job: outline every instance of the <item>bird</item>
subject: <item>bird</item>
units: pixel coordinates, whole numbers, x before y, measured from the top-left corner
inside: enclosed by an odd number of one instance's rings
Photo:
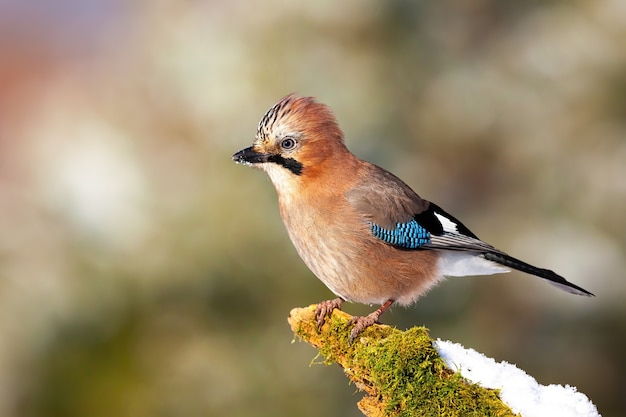
[[[315,318],[318,327],[322,326],[334,309],[340,309],[345,301],[381,306],[369,315],[352,317],[349,340],[353,340],[368,327],[379,322],[380,316],[394,304],[409,305],[446,277],[495,274],[517,270],[543,279],[561,289],[577,295],[590,296],[594,295],[550,270],[537,267],[513,257],[481,240],[461,222],[437,205],[421,197],[401,179],[383,168],[358,158],[346,148],[343,133],[330,107],[317,101],[314,97],[301,97],[292,93],[282,98],[261,117],[252,146],[234,153],[232,161],[262,170],[268,175],[277,192],[280,214],[295,249],[308,268],[335,294],[336,298],[320,302],[316,307]]]

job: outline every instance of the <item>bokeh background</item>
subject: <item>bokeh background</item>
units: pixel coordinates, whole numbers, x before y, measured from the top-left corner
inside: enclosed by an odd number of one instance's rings
[[[330,298],[331,294],[303,265],[291,245],[279,217],[274,189],[263,174],[231,162],[230,155],[251,143],[259,119],[274,102],[289,92],[315,96],[334,108],[350,148],[361,157],[395,172],[423,196],[440,204],[487,241],[529,262],[554,269],[598,296],[592,299],[569,295],[524,274],[449,279],[409,309],[395,308],[383,321],[403,328],[426,324],[433,337],[451,340],[521,367],[544,384],[572,384],[590,397],[604,416],[626,415],[626,261],[626,3],[620,0],[539,1],[466,0],[462,1],[242,1],[0,0],[0,416],[360,416],[355,404],[360,397],[335,366],[310,365],[316,351],[294,340],[285,320],[291,308]],[[346,311],[363,315],[372,307],[348,304]]]

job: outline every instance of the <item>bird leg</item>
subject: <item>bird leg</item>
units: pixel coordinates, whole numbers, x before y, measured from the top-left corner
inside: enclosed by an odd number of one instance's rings
[[[349,324],[353,324],[355,325],[350,334],[349,342],[351,343],[360,333],[368,327],[378,322],[379,317],[396,301],[391,299],[386,301],[383,305],[373,312],[366,316],[358,316],[351,319]]]
[[[334,309],[340,309],[344,301],[342,298],[339,297],[331,300],[326,300],[321,302],[317,305],[315,313],[315,317],[317,324],[318,330],[322,327],[327,317],[330,317]]]

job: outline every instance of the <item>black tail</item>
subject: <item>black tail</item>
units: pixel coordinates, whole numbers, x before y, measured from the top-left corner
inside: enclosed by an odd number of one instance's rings
[[[483,253],[484,258],[488,260],[502,265],[514,269],[548,280],[551,284],[561,289],[573,294],[588,296],[595,296],[592,293],[576,285],[569,282],[559,275],[552,271],[547,269],[538,268],[503,253],[490,253]]]

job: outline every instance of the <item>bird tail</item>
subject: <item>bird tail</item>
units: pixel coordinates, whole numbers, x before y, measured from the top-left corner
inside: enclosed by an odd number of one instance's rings
[[[483,254],[483,257],[488,260],[510,268],[514,269],[548,280],[549,283],[563,290],[573,294],[588,296],[595,296],[592,293],[574,284],[569,282],[561,276],[550,270],[546,269],[538,268],[503,253],[496,253],[488,252]]]

